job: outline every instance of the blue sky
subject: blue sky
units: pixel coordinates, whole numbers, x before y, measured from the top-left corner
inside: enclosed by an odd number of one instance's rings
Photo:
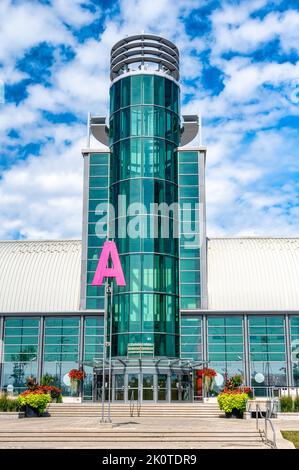
[[[181,77],[184,113],[201,113],[203,118],[203,139],[208,148],[207,161],[207,208],[209,236],[299,236],[299,7],[298,0],[195,0],[158,0],[122,0],[118,1],[96,0],[0,0],[0,79],[5,88],[5,100],[0,106],[0,238],[75,238],[81,236],[82,186],[82,165],[81,148],[85,146],[87,113],[107,115],[109,82],[109,54],[111,46],[124,36],[144,31],[161,34],[178,44],[181,54]]]

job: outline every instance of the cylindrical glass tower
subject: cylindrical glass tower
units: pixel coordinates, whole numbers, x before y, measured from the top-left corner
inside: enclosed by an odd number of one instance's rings
[[[178,201],[177,149],[180,138],[180,90],[177,81],[179,77],[179,58],[176,46],[163,38],[150,35],[127,37],[115,45],[111,52],[110,124],[110,203],[114,208],[114,215],[110,214],[110,236],[114,238],[120,254],[127,285],[114,290],[112,319],[113,327],[112,356],[127,357],[138,345],[141,355],[151,354],[157,357],[179,358],[179,297],[178,260],[177,215],[175,211],[165,209]],[[161,214],[154,205],[166,204]]]

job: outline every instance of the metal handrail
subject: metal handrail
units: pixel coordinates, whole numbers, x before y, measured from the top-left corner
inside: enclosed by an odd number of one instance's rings
[[[130,416],[133,417],[134,413],[135,402],[134,399],[134,391],[132,390],[131,392],[129,404],[130,410]]]
[[[287,392],[287,396],[293,396],[298,397],[299,395],[299,387],[294,386],[275,386],[274,388],[274,392],[277,392],[277,396],[279,397],[284,396]]]
[[[256,403],[256,428],[259,432],[264,434],[265,440],[266,445],[269,445],[274,448],[277,448],[276,439],[276,433],[272,422],[269,416],[268,417],[269,412],[269,408],[267,408],[266,414],[265,418],[262,414],[261,408],[260,407],[258,403]],[[259,428],[259,416],[260,414],[260,418],[265,420],[265,429],[263,430]],[[268,439],[268,422],[270,426],[272,431],[273,436],[273,440]]]
[[[141,409],[141,402],[140,397],[138,392],[138,399],[136,400],[134,400],[134,390],[132,390],[130,396],[129,407],[130,405],[130,416],[133,417],[134,415],[135,406],[136,406],[137,414],[138,417],[140,417]]]
[[[266,394],[266,398],[270,398],[270,399],[274,397],[274,386],[255,386],[251,387],[253,394],[254,397],[256,397],[256,391],[263,390],[265,390]]]
[[[138,399],[136,409],[137,407],[137,416],[140,417],[141,409],[141,401],[138,393]]]

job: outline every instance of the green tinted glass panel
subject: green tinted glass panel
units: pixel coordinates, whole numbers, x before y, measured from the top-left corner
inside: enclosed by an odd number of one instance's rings
[[[108,175],[108,165],[90,165],[90,176],[93,177],[107,177]]]
[[[132,76],[131,79],[131,105],[137,104],[141,104],[142,102],[142,76]]]
[[[104,164],[108,165],[109,157],[109,153],[96,153],[90,155],[90,162],[92,165],[97,164]]]

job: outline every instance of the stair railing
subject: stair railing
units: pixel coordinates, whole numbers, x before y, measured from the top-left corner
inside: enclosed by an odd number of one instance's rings
[[[130,416],[133,417],[135,408],[136,407],[137,416],[140,417],[141,411],[141,402],[138,390],[138,398],[136,401],[134,398],[134,390],[132,390],[130,396],[129,404],[130,410]]]
[[[260,406],[257,402],[256,405],[256,428],[260,433],[265,443],[273,448],[277,448],[276,439],[276,433],[272,422],[269,416],[269,413],[271,416],[272,412],[272,408],[267,407],[265,416],[263,416]],[[259,418],[260,418],[265,421],[264,422],[264,429],[260,429],[259,426]],[[268,435],[268,431],[269,427],[270,427],[272,431],[272,435],[273,439],[269,439]]]
[[[135,405],[134,396],[134,390],[131,390],[130,399],[129,401],[130,415],[132,418],[134,415],[134,409]]]

